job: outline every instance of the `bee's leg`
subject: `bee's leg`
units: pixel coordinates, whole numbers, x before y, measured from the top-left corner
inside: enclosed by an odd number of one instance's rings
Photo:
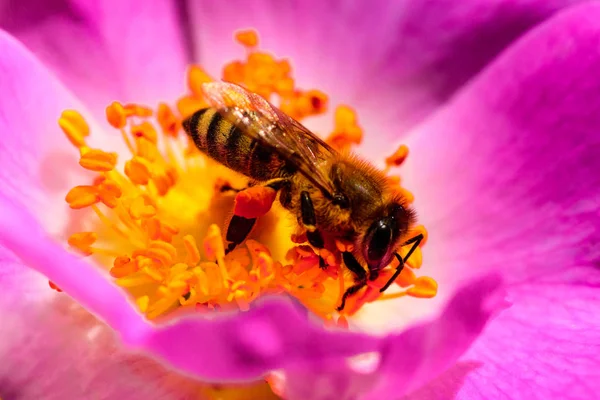
[[[227,183],[221,186],[220,186],[219,190],[221,193],[230,192],[238,193],[242,191],[247,189],[250,186],[247,186],[243,188],[238,189],[231,186]]]
[[[416,236],[403,243],[401,247],[406,245],[413,244],[411,248],[404,259],[397,253],[394,254],[399,261],[399,265],[393,275],[388,281],[380,290],[380,292],[383,292],[395,281],[402,271],[404,267],[404,265],[423,239],[423,233]]]
[[[236,246],[240,244],[244,241],[251,231],[257,219],[255,218],[245,218],[234,214],[228,226],[226,237],[226,241],[229,242],[224,254],[227,254],[233,250],[234,250]]]
[[[324,241],[322,236],[316,226],[316,218],[312,201],[308,192],[304,190],[301,194],[301,216],[302,224],[306,231],[306,235],[309,242],[314,248],[320,249],[324,247]],[[327,266],[324,259],[319,254],[319,267],[324,270]]]
[[[233,250],[247,238],[255,224],[257,219],[255,218],[246,218],[238,215],[234,215],[231,220],[227,229],[226,240],[229,243],[225,251],[226,255]],[[279,178],[268,181],[264,185],[278,191],[289,181],[287,179]]]
[[[310,244],[314,247],[319,249],[324,247],[324,241],[320,233],[317,229],[316,224],[316,218],[312,201],[308,192],[304,190],[301,194],[301,214],[302,224],[306,231],[307,238]]]
[[[345,306],[346,299],[357,292],[366,285],[367,279],[367,273],[365,270],[356,259],[350,252],[345,252],[342,254],[344,263],[349,270],[355,275],[356,279],[356,283],[352,286],[347,289],[343,295],[341,303],[337,310],[342,311]]]

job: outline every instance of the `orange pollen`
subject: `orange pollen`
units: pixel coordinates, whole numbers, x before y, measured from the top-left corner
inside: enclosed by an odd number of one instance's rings
[[[317,251],[307,244],[306,230],[290,228],[289,215],[276,201],[277,191],[257,184],[237,193],[229,189],[247,187],[247,180],[201,154],[190,139],[182,134],[182,120],[207,104],[201,85],[214,80],[201,66],[193,65],[188,69],[186,94],[172,103],[162,102],[155,109],[142,105],[113,102],[106,109],[106,119],[128,146],[128,155],[90,148],[86,143],[90,128],[81,114],[73,110],[64,110],[58,122],[66,137],[79,151],[81,167],[96,174],[94,178],[71,189],[64,198],[72,209],[87,209],[90,220],[84,232],[72,232],[68,239],[68,246],[79,255],[89,257],[109,271],[115,282],[132,296],[140,311],[149,319],[160,317],[178,309],[187,307],[198,312],[209,312],[237,309],[246,310],[260,295],[289,293],[322,318],[326,325],[347,328],[348,318],[368,302],[404,296],[427,298],[436,295],[438,285],[430,277],[414,275],[424,262],[420,246],[414,251],[389,294],[379,293],[398,265],[396,260],[374,281],[349,298],[341,316],[336,310],[345,290],[354,284],[353,276],[342,263],[341,252],[357,250],[354,243],[338,240]],[[246,58],[225,64],[221,79],[242,85],[272,101],[276,98],[282,111],[299,120],[328,112],[328,95],[316,89],[303,90],[296,86],[290,62],[258,49],[259,38],[255,31],[236,32],[235,40],[245,48]],[[347,105],[337,105],[327,142],[335,148],[348,151],[362,142],[364,134],[355,111]],[[259,218],[255,229],[246,241],[226,255],[223,233],[232,214],[247,218]],[[402,187],[398,176],[388,176],[388,185],[412,203],[412,194]],[[399,166],[409,153],[405,146],[386,159],[387,166]],[[424,227],[416,226],[409,233],[427,235]],[[399,254],[405,257],[410,247],[399,248]],[[51,282],[52,289],[60,290]]]

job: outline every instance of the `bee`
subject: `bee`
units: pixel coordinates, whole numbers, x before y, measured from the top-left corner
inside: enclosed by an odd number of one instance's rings
[[[279,203],[297,217],[298,224],[305,229],[308,242],[316,249],[325,248],[325,238],[352,243],[352,250],[342,252],[343,264],[354,274],[354,284],[344,292],[338,311],[344,310],[346,299],[377,278],[382,270],[390,264],[394,257],[399,261],[397,269],[380,291],[384,292],[399,275],[408,259],[423,239],[422,233],[407,240],[410,227],[416,222],[415,212],[407,206],[407,200],[390,186],[383,172],[352,154],[337,151],[305,127],[260,96],[232,83],[213,82],[204,84],[203,91],[210,106],[196,112],[183,122],[184,130],[193,140],[198,149],[219,163],[249,178],[253,184],[265,185],[277,190]],[[229,224],[226,235],[228,253],[247,238],[256,220],[234,215]],[[397,252],[402,246],[413,245],[404,258]],[[326,265],[321,258],[321,268]]]

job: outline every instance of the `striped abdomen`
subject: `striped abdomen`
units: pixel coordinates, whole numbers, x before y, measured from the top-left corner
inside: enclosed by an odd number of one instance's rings
[[[242,130],[223,118],[214,108],[206,108],[196,112],[182,124],[188,135],[192,138],[198,149],[220,163],[238,172],[256,180],[265,181],[270,179],[288,176],[290,171],[285,161],[272,151],[242,132]]]

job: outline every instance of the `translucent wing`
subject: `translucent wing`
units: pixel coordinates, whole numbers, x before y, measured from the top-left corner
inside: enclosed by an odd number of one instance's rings
[[[258,95],[250,92],[237,85],[223,82],[212,82],[203,85],[203,91],[210,105],[218,110],[221,115],[239,128],[245,134],[267,146],[292,165],[327,196],[331,197],[336,190],[320,166],[328,159],[336,155],[336,151],[309,130]]]

